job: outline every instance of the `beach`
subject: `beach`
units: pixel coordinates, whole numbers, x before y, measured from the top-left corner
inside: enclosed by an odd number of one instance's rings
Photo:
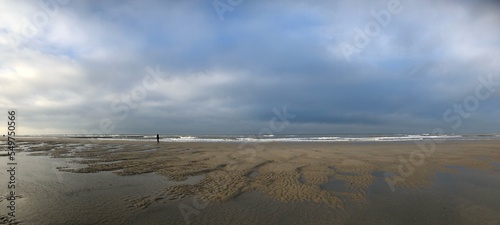
[[[500,140],[450,140],[339,142],[270,142],[266,143],[174,142],[103,140],[76,138],[23,138],[18,141],[16,217],[10,223],[31,224],[500,224]],[[0,189],[1,193],[0,224],[9,224],[6,205],[8,177],[2,175]],[[1,156],[0,163],[2,171],[8,171],[7,156]]]

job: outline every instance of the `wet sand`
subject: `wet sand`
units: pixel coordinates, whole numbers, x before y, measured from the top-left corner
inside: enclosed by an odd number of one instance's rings
[[[187,224],[296,224],[500,224],[500,141],[447,141],[435,145],[435,150],[428,148],[422,152],[415,142],[299,143],[269,143],[241,145],[237,143],[169,143],[114,141],[92,141],[84,139],[25,139],[18,145],[23,151],[18,157],[20,171],[17,176],[20,184],[17,221],[26,224]],[[0,225],[7,212],[5,207],[0,207]],[[6,171],[6,157],[0,157],[1,170]],[[3,196],[8,192],[5,184],[0,189]],[[8,179],[3,176],[1,183]]]

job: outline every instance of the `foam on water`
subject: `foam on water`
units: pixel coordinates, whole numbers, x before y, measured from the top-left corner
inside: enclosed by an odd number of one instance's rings
[[[494,134],[485,135],[483,134],[469,134],[465,135],[449,134],[438,135],[422,134],[392,134],[374,135],[372,134],[364,135],[282,135],[262,135],[258,136],[254,135],[161,135],[161,142],[226,142],[231,143],[254,142],[366,142],[409,141],[434,140],[500,140],[500,135]],[[156,141],[156,135],[52,135],[44,136],[38,135],[36,136],[23,136],[29,138],[80,138],[85,139],[108,140],[143,141]]]

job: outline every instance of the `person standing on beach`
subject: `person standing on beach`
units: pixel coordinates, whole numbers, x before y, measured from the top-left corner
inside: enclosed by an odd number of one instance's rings
[[[156,135],[157,143],[159,143],[159,134]]]

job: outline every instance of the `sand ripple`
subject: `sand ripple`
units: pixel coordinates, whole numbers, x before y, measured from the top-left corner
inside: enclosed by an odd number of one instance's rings
[[[77,162],[85,164],[83,168],[60,167],[59,170],[80,173],[90,173],[102,171],[112,171],[119,175],[133,175],[153,172],[167,177],[173,181],[182,181],[193,176],[202,175],[203,179],[199,183],[178,185],[167,187],[156,195],[129,200],[131,205],[143,208],[160,201],[169,201],[190,196],[196,196],[202,199],[217,202],[226,202],[248,192],[257,192],[274,200],[284,202],[314,202],[338,209],[344,209],[346,202],[365,201],[367,191],[375,180],[374,171],[386,171],[398,174],[399,157],[405,157],[418,147],[414,144],[375,144],[369,148],[362,145],[334,144],[268,143],[265,148],[257,150],[252,154],[240,151],[237,144],[203,143],[166,143],[154,144],[134,143],[94,142],[90,143],[83,141],[77,143],[55,142],[46,141],[44,145],[29,147],[25,150],[35,155],[49,155],[53,157],[78,158]],[[461,165],[481,169],[492,169],[491,161],[500,160],[500,154],[492,154],[497,150],[487,146],[477,150],[472,154],[487,156],[488,160],[470,157],[471,153],[464,151],[455,151],[456,145],[442,144],[432,156],[425,159],[425,166],[416,168],[413,174],[395,185],[401,188],[425,187],[432,183],[433,174],[437,171],[454,171],[446,165]],[[320,187],[333,178],[341,182],[343,191],[326,190]]]

